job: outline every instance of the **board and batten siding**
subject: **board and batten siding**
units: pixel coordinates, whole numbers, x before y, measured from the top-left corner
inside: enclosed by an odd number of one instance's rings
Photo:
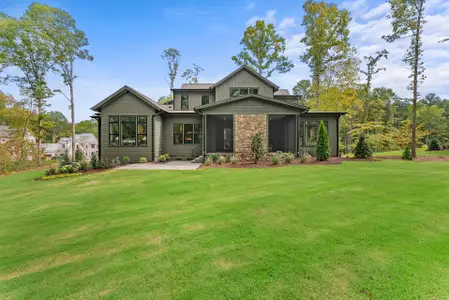
[[[205,114],[216,115],[221,115],[248,114],[287,114],[292,115],[299,114],[300,110],[296,108],[270,102],[255,98],[247,98],[235,102],[231,102],[227,103],[217,106],[206,109],[204,111]]]
[[[331,156],[338,156],[338,131],[337,133],[338,128],[337,124],[338,120],[338,115],[320,114],[316,113],[305,113],[307,114],[302,114],[298,120],[298,127],[299,125],[298,131],[303,130],[301,127],[301,121],[315,121],[319,122],[322,121],[328,121],[328,131],[329,143],[331,154]],[[316,146],[308,146],[306,147],[310,154],[315,155],[316,153]],[[299,147],[304,148],[301,141],[299,138]]]
[[[158,114],[154,116],[154,155],[156,160],[162,153],[161,154],[162,148],[162,122],[162,118],[160,114]]]
[[[129,92],[127,92],[112,101],[112,102],[101,108],[101,158],[110,158],[128,156],[132,162],[137,162],[140,157],[146,157],[148,161],[152,160],[152,117],[155,113],[155,109],[150,106]],[[147,116],[147,145],[145,146],[122,147],[118,146],[109,146],[109,116]]]
[[[193,159],[193,153],[198,150],[201,154],[202,144],[173,144],[173,124],[202,124],[202,119],[200,115],[196,114],[170,114],[164,116],[163,120],[162,139],[162,154],[168,153],[172,158],[177,159],[175,158],[184,159],[189,158]]]
[[[222,83],[215,88],[215,97],[216,101],[218,101],[230,98],[230,87],[239,87],[258,88],[258,94],[266,97],[273,98],[273,87],[270,86],[244,69],[241,70],[241,71],[233,75],[233,76]]]
[[[186,90],[182,91],[175,91],[174,94],[174,110],[179,111],[177,110],[181,111],[181,95],[185,95],[184,94],[189,96],[189,109],[187,110],[192,110],[196,107],[202,105],[202,96],[204,95],[208,95],[209,97],[209,103],[211,103],[215,102],[215,96],[213,92],[211,91],[199,91],[189,90]]]

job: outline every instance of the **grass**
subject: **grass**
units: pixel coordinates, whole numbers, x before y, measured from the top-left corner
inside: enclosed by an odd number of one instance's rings
[[[417,151],[417,156],[449,156],[449,150],[435,151],[427,151],[423,148],[418,148]],[[396,150],[398,151],[380,152],[374,153],[374,156],[402,156],[402,154],[404,150]]]
[[[376,162],[347,162],[341,165],[287,167],[268,169],[214,169],[194,171],[112,171],[49,181],[32,182],[41,172],[22,173],[0,178],[0,299],[308,299],[449,299],[449,246],[448,163],[421,163],[398,161]]]

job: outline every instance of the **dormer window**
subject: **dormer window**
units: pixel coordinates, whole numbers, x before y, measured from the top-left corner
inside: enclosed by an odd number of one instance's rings
[[[230,97],[232,98],[237,97],[241,97],[249,95],[258,95],[258,88],[257,88],[238,87],[234,88],[230,88]]]
[[[182,95],[181,96],[181,110],[189,110],[189,96],[184,94]]]
[[[209,104],[209,95],[204,95],[202,96],[202,100],[201,104],[204,105]]]

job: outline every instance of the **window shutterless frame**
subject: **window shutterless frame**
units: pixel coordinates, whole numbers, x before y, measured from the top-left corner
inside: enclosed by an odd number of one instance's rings
[[[191,123],[181,124],[177,123],[173,125],[173,145],[188,144],[186,145],[193,144],[200,144],[202,140],[202,123]],[[190,131],[186,133],[186,130]]]
[[[229,89],[230,93],[229,91],[230,98],[232,98],[250,95],[258,95],[259,89],[260,88],[254,87],[230,87]]]

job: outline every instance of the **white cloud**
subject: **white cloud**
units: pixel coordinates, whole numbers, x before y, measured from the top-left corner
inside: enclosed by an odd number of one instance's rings
[[[384,3],[372,9],[365,13],[366,14],[361,15],[361,19],[365,20],[369,20],[373,18],[382,17],[386,15],[389,11],[390,7],[390,4],[388,3]]]
[[[275,18],[276,10],[269,10],[264,17],[256,16],[251,17],[247,22],[246,25],[249,26],[253,25],[255,24],[257,20],[265,20],[266,23],[272,23],[274,24],[276,20]]]
[[[256,5],[255,2],[250,2],[245,6],[245,10],[250,10],[254,9]]]
[[[295,19],[291,17],[286,17],[280,22],[279,29],[285,29],[289,27],[294,27],[296,26]]]
[[[361,14],[362,14],[368,10],[368,5],[366,0],[355,0],[351,1],[346,1],[341,3],[341,7],[350,11],[352,15],[357,16]]]

